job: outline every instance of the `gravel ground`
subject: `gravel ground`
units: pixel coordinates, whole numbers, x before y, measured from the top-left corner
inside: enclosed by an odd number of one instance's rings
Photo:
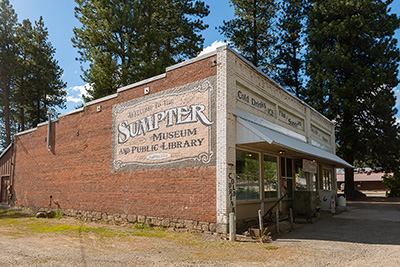
[[[400,266],[400,204],[399,199],[374,198],[370,198],[362,202],[350,202],[345,210],[339,214],[331,215],[326,214],[314,224],[305,225],[285,235],[280,236],[274,243],[283,246],[297,246],[303,249],[310,249],[311,255],[305,255],[301,261],[293,262],[292,266],[296,266],[301,263],[305,266],[334,266],[338,265],[351,266]]]
[[[227,242],[212,236],[206,236],[193,233],[177,233],[155,230],[139,230],[126,227],[84,223],[70,218],[63,218],[58,220],[0,217],[0,266],[228,266],[400,266],[400,204],[398,200],[389,202],[382,198],[372,198],[365,202],[351,202],[346,209],[338,214],[323,214],[311,224],[296,225],[294,231],[280,236],[271,243],[266,244],[246,242]],[[113,235],[106,235],[95,232],[39,232],[31,225],[43,225],[41,224],[62,225],[108,229],[113,233],[124,233]]]

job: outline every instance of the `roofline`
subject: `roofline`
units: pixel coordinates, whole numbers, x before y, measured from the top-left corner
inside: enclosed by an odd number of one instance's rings
[[[138,86],[155,81],[166,77],[166,73],[164,73],[159,75],[158,75],[132,84],[122,87],[118,89],[117,88],[117,93],[130,89],[131,89]]]
[[[0,155],[0,158],[4,157],[2,156],[6,154],[8,150],[12,147],[13,143],[14,142],[11,142]]]
[[[168,72],[191,64],[209,57],[216,55],[218,51],[217,50],[218,48],[226,46],[226,45],[218,47],[216,50],[210,52],[196,57],[173,65],[166,68],[166,72]]]
[[[13,135],[16,136],[23,135],[37,130],[37,127],[27,130],[23,131],[24,132],[19,132]]]
[[[111,95],[110,95],[97,99],[91,101],[84,104],[84,108],[86,106],[88,106],[99,103],[105,101],[109,100],[113,98],[115,98],[119,95],[116,93]]]
[[[121,87],[117,89],[117,93],[110,95],[85,103],[82,107],[59,115],[58,118],[64,117],[72,114],[84,111],[84,107],[92,105],[118,97],[118,93],[122,92],[126,90],[134,88],[166,77],[166,73],[173,70],[189,65],[201,60],[217,55],[217,53],[223,50],[229,50],[246,63],[252,68],[275,85],[282,90],[291,97],[293,97],[298,101],[312,110],[318,114],[323,118],[334,126],[336,125],[330,120],[299,98],[291,93],[263,72],[252,63],[227,44],[223,44],[215,49],[215,50],[205,54],[196,57],[173,65],[166,68],[165,73],[128,85]],[[44,125],[48,123],[48,121],[36,125],[37,127],[27,130],[22,132],[16,133],[15,136],[22,135],[37,130],[38,127]]]
[[[82,107],[65,113],[59,115],[58,118],[66,116],[71,114],[80,112],[84,110],[84,108]]]
[[[134,88],[144,84],[152,82],[166,77],[166,73],[173,70],[177,69],[204,59],[212,56],[217,54],[217,50],[213,51],[205,54],[173,65],[166,68],[166,72],[159,75],[155,76],[149,78],[117,89],[117,93],[100,98],[86,103],[80,108],[60,114],[57,118],[65,117],[72,114],[78,113],[84,111],[84,107],[92,105],[118,97],[118,93],[122,92],[126,90]],[[21,132],[15,134],[15,136],[23,135],[35,131],[39,127],[48,124],[48,120],[39,124],[34,128]],[[51,121],[55,123],[58,119],[54,120]],[[222,45],[224,46],[219,47],[226,47],[226,45]]]

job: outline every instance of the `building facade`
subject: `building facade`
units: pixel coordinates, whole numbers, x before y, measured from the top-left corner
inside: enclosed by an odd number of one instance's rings
[[[86,214],[93,220],[108,218],[118,214],[120,220],[139,222],[178,228],[193,228],[204,231],[227,233],[229,224],[229,213],[234,213],[238,222],[256,217],[258,210],[264,212],[279,201],[278,208],[284,211],[296,204],[296,192],[307,192],[317,199],[319,190],[336,190],[335,168],[352,166],[335,155],[335,140],[333,123],[292,95],[262,73],[250,63],[226,45],[212,52],[167,68],[164,74],[121,88],[113,95],[87,103],[81,108],[59,116],[57,120],[40,124],[37,128],[20,133],[15,136],[13,153],[15,164],[10,184],[14,193],[10,201],[12,205],[31,207],[46,207],[54,205],[73,215]]]
[[[383,191],[388,192],[389,188],[383,184],[383,178],[385,174],[385,173],[381,172],[367,171],[359,171],[354,173],[354,188],[355,190],[370,191]],[[340,170],[337,175],[337,185],[338,189],[344,191],[345,179],[343,170]],[[388,175],[392,175],[394,174],[390,174]]]
[[[11,185],[12,183],[11,179],[13,176],[13,144],[10,144],[0,155],[0,204],[5,203],[3,204],[8,204],[10,200],[12,197]]]

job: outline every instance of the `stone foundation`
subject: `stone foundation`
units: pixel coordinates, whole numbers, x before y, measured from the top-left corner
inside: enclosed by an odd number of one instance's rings
[[[85,222],[101,222],[114,225],[122,225],[135,224],[166,228],[181,232],[189,231],[193,231],[216,235],[221,235],[217,233],[217,224],[215,223],[205,222],[190,220],[177,219],[147,216],[126,214],[106,213],[102,212],[78,210],[64,209],[50,209],[54,211],[59,211],[64,216],[73,217],[81,220]],[[51,210],[48,208],[14,206],[15,209],[25,209],[34,212]]]

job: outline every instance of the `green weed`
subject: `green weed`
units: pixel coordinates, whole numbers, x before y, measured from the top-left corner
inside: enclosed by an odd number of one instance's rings
[[[15,211],[12,210],[0,209],[0,219],[11,218],[18,218],[29,217],[33,217],[33,215],[31,214]]]

